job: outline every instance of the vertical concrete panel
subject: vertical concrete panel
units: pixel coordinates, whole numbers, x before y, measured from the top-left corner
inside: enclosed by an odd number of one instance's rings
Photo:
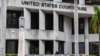
[[[88,22],[88,18],[85,18],[84,21],[85,25],[84,30],[85,28],[84,32],[85,32],[84,36],[85,42],[85,54],[89,55],[89,33]]]
[[[54,22],[54,26],[53,26],[55,31],[58,31],[58,16],[57,12],[53,11],[53,16],[54,14],[53,18]]]
[[[64,49],[64,54],[70,55],[71,53],[72,55],[72,43],[68,41],[67,41],[63,44],[65,44]]]
[[[1,0],[0,1],[0,10],[1,8]]]
[[[31,18],[30,11],[27,10],[29,9],[24,8],[24,13],[25,23],[25,27],[26,29],[30,29],[31,27]]]
[[[53,44],[53,51],[54,53],[52,54],[55,54],[57,50],[58,53],[58,41],[55,41],[54,39]]]
[[[25,33],[23,28],[20,28],[19,30],[19,34],[18,47],[18,56],[25,56]]]
[[[45,54],[45,45],[44,41],[40,40],[39,41],[39,54]]]
[[[27,55],[31,53],[29,53],[30,41],[25,40],[25,54]]]
[[[54,2],[62,2],[62,0],[54,0]]]
[[[1,12],[1,6],[0,8],[0,29],[1,31],[2,23]],[[1,3],[1,2],[0,1],[0,3]]]
[[[64,47],[64,54],[71,54],[72,53],[72,49],[71,46],[72,48],[71,43],[72,45],[71,40],[71,34],[72,36],[71,29],[72,31],[71,26],[71,18],[69,18],[66,16],[64,16],[64,31],[66,36],[66,40],[64,44],[65,44]]]
[[[39,29],[41,30],[45,30],[45,15],[43,11],[41,10],[39,10]]]
[[[85,4],[85,0],[79,0],[79,4],[85,5],[83,4]]]
[[[1,56],[5,56],[5,46],[6,42],[5,44],[5,39],[6,35],[5,37],[6,30],[5,32],[6,26],[6,17],[7,5],[7,0],[1,0],[1,19],[0,17],[1,23],[1,31],[0,32],[1,32],[0,36],[1,34],[0,41],[0,51],[1,49],[0,54]]]
[[[79,41],[79,33],[78,28],[79,30],[78,25],[79,27],[78,22],[79,22],[78,19],[79,18],[78,11],[78,7],[77,9],[78,5],[78,0],[74,0],[74,30],[75,34],[74,32],[75,36],[75,48],[74,46],[75,50],[75,56],[79,56],[79,43],[78,45]]]

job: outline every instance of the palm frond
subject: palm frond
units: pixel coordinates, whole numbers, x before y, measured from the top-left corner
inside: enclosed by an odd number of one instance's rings
[[[97,33],[98,29],[98,20],[100,20],[100,8],[96,5],[94,5],[94,12],[95,12],[90,21],[90,30],[92,30],[92,32]]]
[[[97,33],[98,27],[98,18],[97,14],[94,14],[91,19],[90,22],[90,30],[92,30],[92,32]]]
[[[94,5],[94,10],[96,15],[97,13],[98,18],[100,18],[100,8],[96,5]]]

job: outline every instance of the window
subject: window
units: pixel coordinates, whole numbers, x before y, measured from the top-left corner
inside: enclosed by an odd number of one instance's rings
[[[79,34],[84,34],[84,18],[80,18],[79,21]]]
[[[30,54],[39,54],[39,41],[37,40],[33,41],[30,41],[30,48],[29,51],[30,49]]]
[[[72,19],[72,34],[74,34],[74,19]]]
[[[79,42],[79,51],[80,55],[82,52],[84,55],[85,51],[85,46],[84,42]],[[75,42],[72,42],[72,52],[74,55],[75,51],[74,53],[75,49]]]
[[[8,10],[7,13],[7,28],[19,28],[19,17],[21,16],[22,12],[20,11],[12,11]]]
[[[74,3],[74,0],[62,0],[62,2]]]
[[[62,32],[64,31],[64,19],[63,15],[59,15],[59,31],[63,31]]]
[[[74,41],[73,43],[72,41],[72,54],[76,53],[74,52],[75,50],[74,51],[75,45]]]
[[[97,42],[89,42],[89,54],[93,54],[99,56],[99,43]]]
[[[57,42],[59,43],[58,50],[59,55],[60,54],[64,54],[64,42],[62,41]]]
[[[18,40],[6,40],[6,54],[17,54],[18,52]]]
[[[53,54],[53,41],[45,41],[45,54]]]
[[[81,54],[85,54],[85,46],[84,42],[80,42],[79,45],[79,53]]]
[[[39,13],[35,12],[32,12],[31,15],[31,29],[39,29]]]
[[[84,34],[84,18],[80,18],[79,21],[78,25],[79,23],[79,34]],[[72,34],[74,34],[74,20],[72,18]]]
[[[74,0],[62,0],[62,2],[73,3],[74,3]],[[79,3],[79,2],[78,1],[78,3]]]
[[[85,4],[92,5],[100,5],[100,0],[85,0]]]
[[[48,30],[53,30],[53,14],[50,14],[46,13],[45,16],[45,29]]]

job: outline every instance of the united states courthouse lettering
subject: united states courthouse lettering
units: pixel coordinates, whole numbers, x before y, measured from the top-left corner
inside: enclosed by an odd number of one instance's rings
[[[25,51],[25,55],[28,56],[32,56],[36,55],[43,56],[48,55],[57,56],[57,54],[61,54],[63,56],[71,55],[75,53],[75,40],[76,42],[75,36],[76,28],[75,30],[75,25],[77,22],[74,22],[74,0],[0,0],[0,41],[1,39],[0,46],[0,56],[4,56],[4,54],[8,55],[10,54],[17,55],[18,53],[18,48],[19,42],[18,44],[19,38],[20,29],[19,24],[19,19],[22,15],[24,17],[25,21],[24,27],[24,31],[25,45],[24,47]],[[94,2],[89,2],[88,4],[88,0],[78,0],[78,21],[78,28],[80,28],[76,31],[80,32],[78,34],[79,37],[77,46],[78,44],[79,48],[79,54],[91,54],[98,55],[98,46],[99,45],[95,44],[99,42],[98,37],[99,39],[98,32],[94,34],[90,29],[89,25],[90,21],[90,19],[94,13],[93,6],[93,4],[100,4],[100,3]]]
[[[67,9],[72,9],[73,11],[74,7],[74,6],[65,5],[61,4],[57,4],[49,3],[39,2],[27,1],[21,1],[22,4],[25,5],[37,6],[46,7],[54,8]],[[87,11],[87,8],[85,7],[78,7],[78,9],[83,11]]]

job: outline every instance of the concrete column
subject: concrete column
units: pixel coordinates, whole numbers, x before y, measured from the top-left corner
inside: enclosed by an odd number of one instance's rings
[[[41,30],[45,30],[45,15],[43,11],[41,10],[39,10],[39,29]]]
[[[54,2],[62,2],[62,0],[54,0]]]
[[[7,0],[1,0],[0,4],[1,2],[1,10],[0,8],[1,12],[1,16],[0,19],[1,23],[0,26],[1,24],[0,29],[0,56],[5,56],[5,48],[6,50],[5,46],[6,42],[5,44],[6,37],[5,39],[6,35],[5,37],[6,31],[6,17],[7,13],[6,15],[7,11]]]
[[[58,31],[59,30],[58,27],[59,29],[58,22],[58,17],[59,17],[57,13],[57,12],[54,11],[53,13],[54,15],[53,19],[54,21],[54,27],[53,25],[54,29],[54,30]]]
[[[84,33],[85,45],[85,54],[89,55],[89,45],[88,34],[89,36],[88,30],[89,32],[88,25],[88,18],[85,18],[84,22],[85,24],[85,29],[84,27],[85,31],[84,29],[85,35]]]
[[[78,0],[74,0],[74,28],[75,36],[74,34],[75,38],[75,56],[79,56],[79,36],[78,31],[79,33],[78,29],[78,25],[79,27],[78,22],[78,17],[79,19],[78,14],[78,7],[77,9],[78,5]]]
[[[0,1],[0,10],[1,8],[1,0]]]
[[[27,41],[26,39],[25,44],[25,55],[29,55],[30,54],[29,51],[30,45],[30,41]]]
[[[85,5],[83,4],[85,4],[85,0],[79,0],[79,4]]]
[[[30,11],[28,9],[24,8],[24,12],[25,24],[25,29],[30,29],[31,27],[31,18]]]
[[[53,53],[54,55],[57,51],[58,53],[58,41],[55,41],[54,39],[53,44]]]
[[[1,11],[1,7],[0,10],[0,30],[2,26],[2,21],[1,14],[2,16]]]
[[[45,45],[44,41],[40,40],[39,41],[39,54],[45,54]]]
[[[18,48],[18,56],[25,56],[25,39],[24,30],[25,29],[21,28],[19,30],[19,35]]]

